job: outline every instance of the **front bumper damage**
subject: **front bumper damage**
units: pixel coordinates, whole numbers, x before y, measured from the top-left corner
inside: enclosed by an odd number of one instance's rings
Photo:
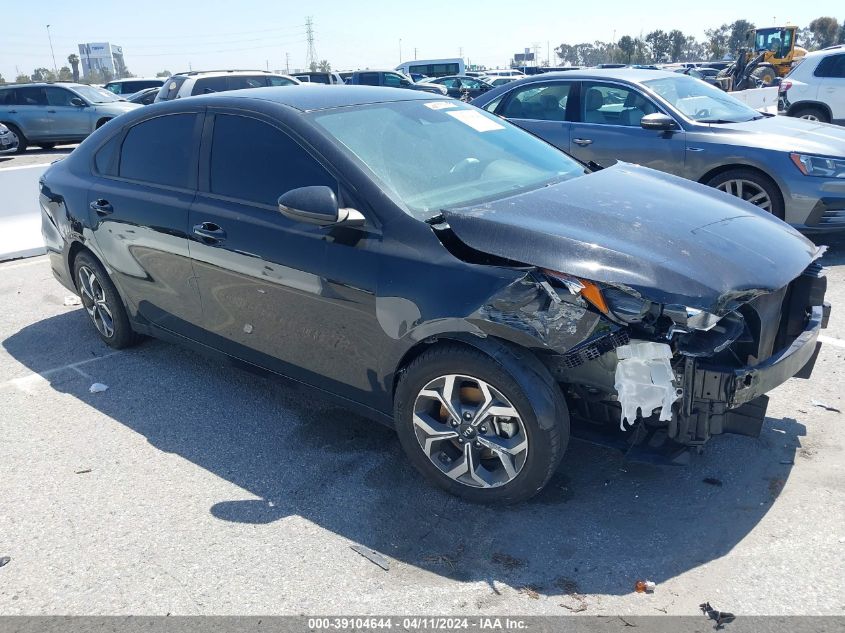
[[[564,386],[574,420],[573,436],[626,450],[629,458],[662,463],[687,461],[689,448],[703,446],[714,434],[733,433],[754,437],[760,435],[768,403],[767,393],[792,377],[809,378],[822,344],[817,340],[829,317],[830,305],[825,302],[826,280],[819,265],[814,263],[788,286],[776,292],[761,295],[736,311],[735,321],[722,328],[722,339],[713,331],[644,339],[635,328],[620,328],[585,342],[564,354],[545,357],[547,366]]]

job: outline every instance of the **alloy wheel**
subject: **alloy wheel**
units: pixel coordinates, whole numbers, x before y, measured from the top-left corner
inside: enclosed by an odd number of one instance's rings
[[[800,118],[811,121],[816,121],[816,122],[820,121],[819,117],[816,115],[811,113],[807,113],[799,117]]]
[[[743,179],[731,179],[719,184],[716,188],[720,190],[740,198],[757,206],[766,211],[772,212],[772,200],[768,193],[758,184],[752,181]]]
[[[78,279],[82,302],[98,331],[106,338],[111,338],[114,334],[114,322],[111,309],[109,308],[105,292],[96,275],[88,266],[80,266],[78,273]]]
[[[449,374],[432,380],[419,392],[414,403],[413,426],[419,445],[432,463],[447,476],[470,487],[489,488],[505,485],[518,476],[526,462],[529,445],[525,426],[518,411],[502,393],[483,380],[470,376]]]

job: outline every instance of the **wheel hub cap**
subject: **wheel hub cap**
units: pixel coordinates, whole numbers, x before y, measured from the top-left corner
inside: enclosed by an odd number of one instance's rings
[[[112,312],[108,304],[104,290],[94,272],[88,266],[81,266],[78,273],[78,286],[83,305],[88,313],[98,331],[107,338],[111,338],[114,334],[114,325]]]
[[[718,185],[717,189],[738,197],[759,207],[764,210],[772,212],[772,201],[766,191],[757,184],[751,181],[743,179],[732,179]]]
[[[462,484],[474,487],[487,488],[501,486],[513,480],[524,466],[528,453],[528,439],[524,424],[517,410],[505,396],[493,386],[480,379],[464,375],[445,375],[430,381],[419,393],[415,401],[413,417],[414,431],[420,447],[432,463],[446,475]]]

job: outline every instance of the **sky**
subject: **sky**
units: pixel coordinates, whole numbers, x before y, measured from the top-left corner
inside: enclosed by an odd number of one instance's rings
[[[393,67],[403,60],[456,57],[489,67],[505,67],[513,54],[536,45],[541,60],[554,55],[554,47],[562,42],[571,44],[640,35],[655,29],[679,29],[703,40],[705,30],[743,17],[762,27],[784,22],[803,26],[823,14],[845,20],[845,5],[842,0],[784,1],[746,3],[724,0],[672,4],[606,0],[602,3],[538,0],[525,4],[502,0],[468,1],[391,1],[309,0],[305,2],[258,0],[156,0],[96,2],[0,0],[0,12],[4,26],[0,40],[0,75],[12,82],[19,71],[31,74],[36,67],[53,68],[47,25],[52,38],[56,67],[67,65],[68,54],[78,52],[77,43],[106,41],[122,46],[127,67],[136,76],[153,76],[160,70],[178,71],[228,68],[285,70],[287,53],[291,70],[304,67],[307,55],[305,20],[312,16],[317,59],[327,59],[335,70]]]

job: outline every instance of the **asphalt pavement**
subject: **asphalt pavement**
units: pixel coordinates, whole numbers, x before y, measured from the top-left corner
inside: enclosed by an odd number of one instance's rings
[[[812,379],[792,380],[774,391],[761,438],[717,437],[686,468],[628,464],[618,452],[574,441],[549,486],[533,501],[511,508],[472,506],[427,485],[406,462],[393,432],[305,393],[222,365],[173,345],[149,339],[131,350],[115,352],[101,344],[81,307],[64,305],[69,293],[53,279],[45,256],[0,265],[0,554],[12,560],[0,569],[0,614],[643,614],[697,614],[702,601],[738,614],[845,614],[842,581],[845,576],[845,379],[845,239],[839,239],[827,258],[834,314]],[[355,551],[353,545],[380,553],[387,570]],[[638,579],[656,582],[654,593],[634,593]],[[88,392],[96,381],[109,386],[103,393]]]

